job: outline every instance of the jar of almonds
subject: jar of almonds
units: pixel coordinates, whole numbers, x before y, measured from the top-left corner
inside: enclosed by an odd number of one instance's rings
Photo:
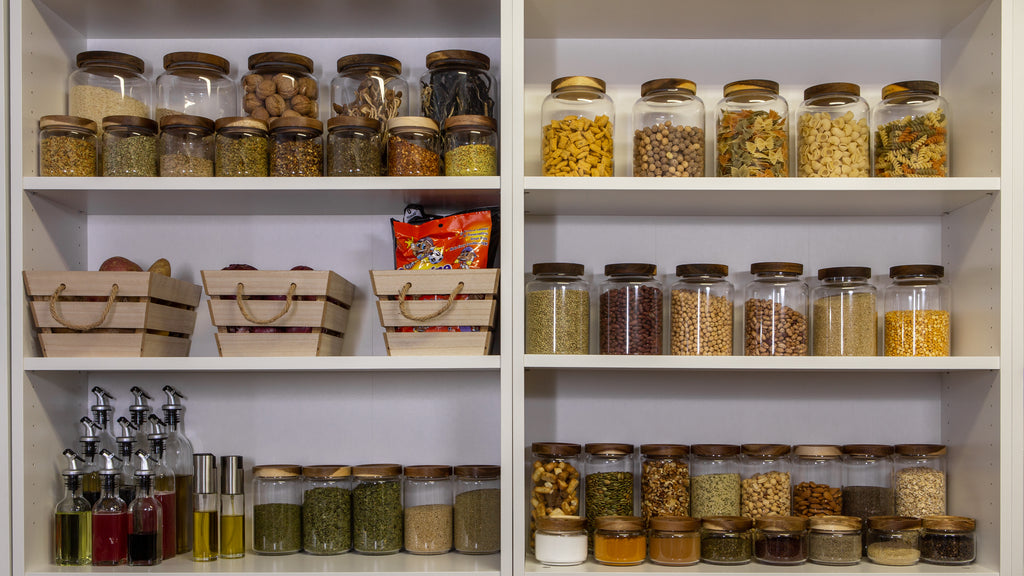
[[[641,97],[633,106],[633,177],[704,177],[705,141],[705,110],[703,102],[696,94],[696,84],[689,80],[674,78],[665,78],[645,82],[641,87]]]
[[[283,52],[264,52],[251,55],[248,59],[249,73],[242,78],[242,107],[245,114],[267,122],[271,119],[288,116],[298,116],[316,119],[318,115],[318,106],[319,86],[316,78],[313,74],[314,64],[310,58],[298,54]]]
[[[850,83],[826,83],[807,88],[804,93],[804,100],[798,109],[797,158],[797,177],[868,177],[870,172],[869,104],[860,95],[860,86]]]
[[[842,448],[836,445],[799,445],[794,447],[792,463],[793,477],[793,513],[798,516],[811,517],[823,515],[840,515],[843,509],[842,492]]]
[[[584,76],[572,76],[555,79],[551,84],[551,92],[545,99],[541,107],[542,135],[542,175],[547,176],[614,176],[614,103],[606,93],[606,83],[601,79]]]

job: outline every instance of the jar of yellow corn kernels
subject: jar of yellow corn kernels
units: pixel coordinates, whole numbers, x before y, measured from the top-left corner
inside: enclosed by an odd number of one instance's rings
[[[612,99],[605,93],[606,85],[602,79],[583,76],[572,76],[557,79],[551,82],[551,91],[542,104],[541,115],[543,126],[542,149],[542,175],[547,176],[614,176],[613,151],[613,136],[614,106]]]
[[[809,87],[804,92],[804,100],[798,109],[798,134],[797,177],[868,177],[870,170],[870,153],[869,105],[861,96],[859,86],[851,83],[829,83]]]
[[[892,283],[885,289],[884,342],[886,356],[949,356],[951,352],[951,288],[943,281],[944,267],[936,265],[904,265],[890,268]]]

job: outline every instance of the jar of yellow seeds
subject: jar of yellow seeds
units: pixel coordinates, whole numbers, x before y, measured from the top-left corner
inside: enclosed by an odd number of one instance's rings
[[[945,267],[937,265],[904,265],[890,268],[892,283],[885,289],[884,344],[886,356],[949,356],[951,352],[951,289],[943,279]]]

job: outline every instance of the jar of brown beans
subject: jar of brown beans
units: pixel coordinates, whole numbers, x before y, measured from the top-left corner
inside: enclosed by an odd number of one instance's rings
[[[601,354],[647,355],[657,355],[662,353],[662,330],[663,322],[662,283],[657,277],[657,267],[653,264],[622,263],[606,265],[605,270],[606,279],[600,289],[599,332]]]
[[[759,262],[751,265],[750,271],[754,278],[745,288],[744,317],[744,354],[748,356],[803,356],[808,354],[808,287],[801,279],[804,265],[790,262]]]
[[[676,267],[677,280],[671,288],[671,327],[670,350],[673,355],[731,355],[733,347],[733,285],[727,280],[728,266],[719,264],[684,264]]]
[[[705,110],[703,102],[696,94],[696,85],[693,81],[676,78],[663,78],[645,82],[641,87],[641,97],[633,106],[633,177],[704,177],[705,139]]]

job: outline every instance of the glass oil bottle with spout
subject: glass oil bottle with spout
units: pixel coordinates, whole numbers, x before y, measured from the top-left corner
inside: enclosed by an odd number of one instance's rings
[[[194,540],[192,550],[193,559],[197,561],[209,561],[216,560],[219,554],[218,519],[218,512],[219,504],[218,499],[216,459],[212,453],[194,454],[195,481],[193,485],[193,516]]]
[[[172,386],[166,385],[162,390],[167,396],[167,403],[162,406],[164,421],[168,428],[167,432],[166,457],[165,461],[175,474],[176,504],[175,512],[176,518],[176,539],[177,553],[183,553],[191,550],[193,541],[193,510],[192,487],[194,470],[193,465],[193,446],[184,433],[183,415],[185,408],[179,400],[187,398]]]
[[[100,492],[99,473],[99,463],[96,459],[100,449],[100,438],[98,434],[99,429],[93,420],[86,416],[80,419],[83,429],[83,433],[79,439],[81,446],[81,456],[85,463],[82,469],[85,473],[82,484],[83,495],[91,507],[99,498]]]
[[[160,564],[163,558],[163,508],[154,494],[155,473],[152,468],[158,462],[143,450],[137,450],[134,456],[140,461],[134,474],[137,488],[136,497],[129,505],[128,564],[132,566],[152,566]]]
[[[93,508],[92,562],[94,566],[117,566],[127,563],[127,544],[128,522],[127,504],[119,497],[117,489],[122,460],[106,449],[102,449],[100,455],[103,460],[103,468],[99,471],[101,487],[100,497]]]
[[[220,558],[240,558],[245,556],[245,504],[243,463],[242,456],[237,455],[221,456],[221,459],[220,532]]]
[[[93,416],[93,420],[99,429],[97,434],[100,438],[100,450],[105,449],[113,453],[116,453],[115,439],[111,430],[113,426],[112,419],[114,408],[109,401],[116,399],[100,386],[95,386],[90,390],[96,397],[96,403],[90,407]]]
[[[134,386],[129,390],[133,396],[133,404],[128,407],[131,424],[135,427],[136,432],[135,437],[135,446],[143,450],[148,445],[148,439],[146,429],[146,425],[148,418],[152,411],[152,407],[147,402],[154,399],[138,386]]]
[[[62,453],[68,460],[68,468],[62,473],[65,489],[65,494],[55,507],[54,530],[54,544],[55,564],[62,566],[87,565],[92,562],[92,505],[81,495],[85,473],[84,468],[85,460],[71,449],[67,449]]]
[[[118,495],[126,504],[132,502],[135,497],[135,483],[134,472],[136,468],[134,463],[135,441],[135,435],[136,429],[126,417],[122,416],[116,421],[121,428],[121,434],[115,438],[118,449],[118,455],[121,461]]]
[[[156,462],[151,463],[149,467],[153,473],[153,485],[155,497],[160,504],[164,513],[162,517],[162,541],[163,559],[167,559],[175,556],[177,551],[176,538],[176,479],[172,470],[167,464],[165,451],[167,436],[165,424],[156,415],[150,414],[149,419],[152,432],[148,435],[150,448],[150,454]]]

